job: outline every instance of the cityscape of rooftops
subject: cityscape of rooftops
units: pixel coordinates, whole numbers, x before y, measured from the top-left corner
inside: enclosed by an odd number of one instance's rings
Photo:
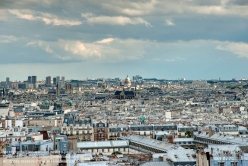
[[[248,0],[86,0],[0,0],[0,166],[151,166],[248,166],[248,36]]]

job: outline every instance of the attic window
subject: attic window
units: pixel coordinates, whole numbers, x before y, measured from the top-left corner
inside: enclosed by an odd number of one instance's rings
[[[219,166],[225,166],[225,163],[223,162],[219,162]]]
[[[231,166],[238,166],[238,162],[231,162]]]

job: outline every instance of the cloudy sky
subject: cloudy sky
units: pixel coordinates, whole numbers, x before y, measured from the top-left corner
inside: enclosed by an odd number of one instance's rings
[[[138,74],[147,78],[151,77],[173,79],[183,78],[190,79],[217,79],[248,78],[248,0],[124,0],[38,0],[0,0],[0,79],[4,80],[8,75],[12,81],[17,79],[26,80],[28,75],[37,75],[39,80],[43,79],[47,76],[64,76],[68,79],[78,79],[107,77],[117,77],[124,78],[127,74],[131,76]]]

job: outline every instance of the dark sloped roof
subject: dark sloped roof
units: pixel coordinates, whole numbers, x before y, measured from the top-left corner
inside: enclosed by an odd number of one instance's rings
[[[114,95],[120,95],[122,91],[116,91]]]
[[[124,91],[124,94],[127,96],[134,96],[134,91]],[[119,96],[123,91],[117,91],[116,90],[115,95]]]
[[[239,146],[239,148],[243,151],[241,152],[248,153],[248,146]]]

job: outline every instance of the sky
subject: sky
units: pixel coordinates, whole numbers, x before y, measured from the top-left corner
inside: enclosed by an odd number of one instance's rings
[[[27,80],[28,75],[36,75],[38,80],[42,80],[47,76],[64,76],[68,79],[105,78],[125,78],[127,74],[131,77],[135,75],[140,75],[146,78],[175,79],[181,78],[192,79],[237,79],[248,78],[248,0],[124,0],[26,0],[0,0],[0,81],[10,76],[10,80]]]

